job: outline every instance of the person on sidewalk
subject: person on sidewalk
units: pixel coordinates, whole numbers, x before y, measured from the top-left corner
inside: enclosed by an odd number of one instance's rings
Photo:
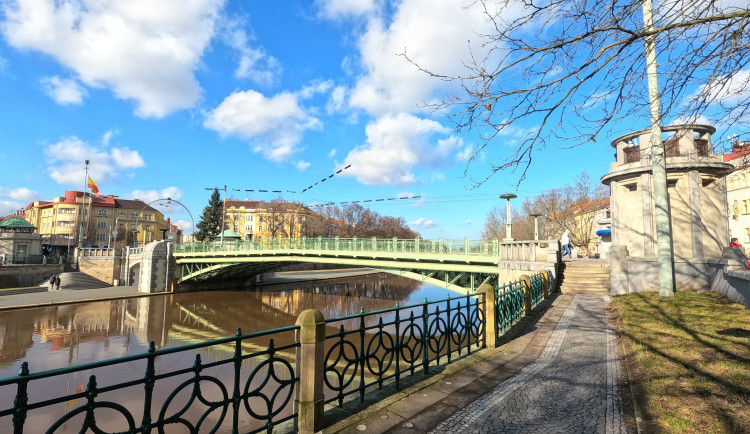
[[[59,276],[59,275],[55,277],[55,290],[59,290],[60,288],[61,280]]]
[[[560,241],[561,243],[562,255],[561,259],[565,259],[564,258],[566,254],[569,256],[570,260],[573,260],[570,245],[569,231],[565,230],[562,235]]]
[[[54,275],[52,275],[49,280],[50,287],[49,289],[50,291],[54,290],[54,286],[56,281],[56,276]]]

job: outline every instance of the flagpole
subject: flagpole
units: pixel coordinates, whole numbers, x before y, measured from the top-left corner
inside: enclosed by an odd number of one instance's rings
[[[83,235],[85,215],[83,214],[85,210],[85,206],[86,190],[88,187],[88,166],[90,161],[87,158],[85,161],[85,173],[83,195],[83,201],[81,211],[81,216],[79,228],[78,241],[78,247],[81,248],[83,247]]]

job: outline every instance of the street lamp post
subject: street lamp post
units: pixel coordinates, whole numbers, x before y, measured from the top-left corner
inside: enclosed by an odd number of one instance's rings
[[[186,206],[180,202],[174,199],[167,197],[169,198],[157,199],[152,201],[145,205],[139,212],[136,218],[135,227],[136,225],[136,235],[134,245],[134,247],[137,247],[137,241],[138,221],[141,213],[145,208],[154,203],[160,201],[167,201],[168,204],[174,202],[182,206],[188,213],[191,218],[192,224],[193,224],[192,229],[194,235],[195,224],[192,214]]]
[[[539,240],[538,223],[538,217],[542,216],[544,214],[536,213],[530,215],[534,217],[534,239],[538,241]]]
[[[506,237],[503,241],[512,241],[514,240],[511,235],[511,227],[512,223],[511,220],[511,213],[510,200],[517,197],[517,195],[511,193],[507,193],[500,196],[501,199],[506,199],[507,203],[506,204]]]

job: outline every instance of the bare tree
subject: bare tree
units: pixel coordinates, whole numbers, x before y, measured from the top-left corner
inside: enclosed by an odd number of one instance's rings
[[[477,130],[481,138],[465,168],[465,179],[472,188],[481,185],[497,172],[506,169],[518,169],[520,184],[536,154],[547,146],[572,147],[616,134],[617,122],[623,119],[643,119],[644,127],[649,121],[649,100],[645,72],[644,41],[655,37],[659,63],[661,116],[666,122],[703,120],[726,128],[737,127],[747,128],[750,123],[750,12],[745,3],[728,0],[664,0],[655,12],[653,29],[647,29],[642,18],[642,0],[554,0],[539,2],[532,0],[475,1],[469,7],[481,8],[494,33],[479,35],[483,52],[465,61],[467,69],[466,75],[446,75],[420,67],[417,59],[410,59],[406,51],[402,54],[424,72],[460,86],[460,91],[449,94],[432,108],[445,112],[458,131]],[[508,154],[500,155],[489,145],[512,133],[519,142]],[[486,171],[473,170],[487,153],[492,157]]]
[[[525,199],[520,210],[514,208],[512,220],[512,236],[518,240],[530,240],[534,238],[534,214],[538,215],[539,239],[558,239],[564,230],[570,230],[571,242],[578,247],[590,247],[594,236],[593,227],[596,212],[601,208],[604,199],[608,197],[608,191],[584,170],[569,184],[543,192],[535,197]],[[488,214],[482,235],[482,239],[503,239],[505,235],[505,206],[496,205]]]

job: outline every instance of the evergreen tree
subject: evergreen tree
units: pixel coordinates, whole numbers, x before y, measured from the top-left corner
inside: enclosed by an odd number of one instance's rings
[[[204,208],[203,213],[199,222],[196,226],[199,230],[195,236],[198,241],[212,241],[221,233],[222,215],[224,211],[223,202],[217,189],[215,188],[212,194],[208,205]]]

